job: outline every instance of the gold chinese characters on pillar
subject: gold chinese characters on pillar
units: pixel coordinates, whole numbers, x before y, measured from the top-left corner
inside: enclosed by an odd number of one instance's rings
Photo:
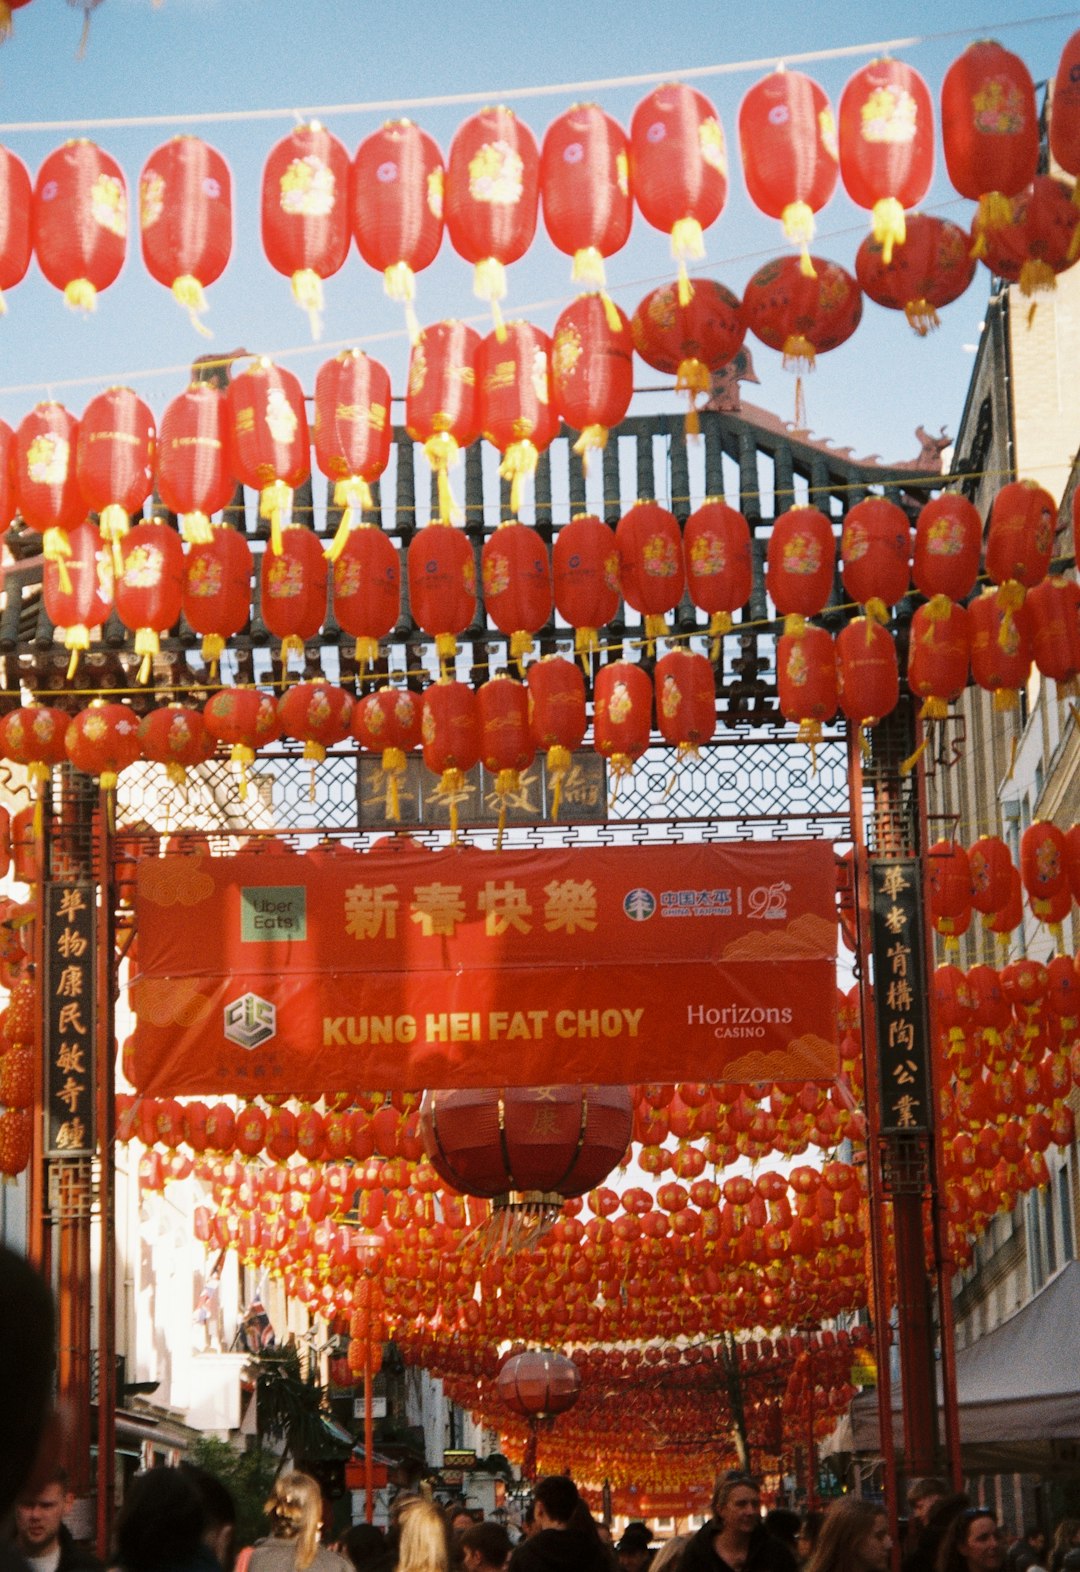
[[[875,1011],[882,1107],[881,1122],[882,1131],[914,1131],[927,1129],[932,1123],[928,1044],[929,1036],[926,1006],[925,945],[922,911],[920,864],[915,858],[870,860],[871,908]]]
[[[47,997],[45,1037],[47,1100],[46,1149],[51,1155],[70,1156],[92,1152],[95,1147],[94,1035],[94,945],[95,891],[89,883],[61,882],[47,886],[46,975]]]

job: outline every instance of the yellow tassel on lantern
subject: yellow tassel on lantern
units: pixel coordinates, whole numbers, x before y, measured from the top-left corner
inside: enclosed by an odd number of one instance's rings
[[[647,653],[653,654],[656,640],[665,638],[670,634],[665,616],[657,614],[647,614],[644,620],[644,631]]]
[[[571,275],[573,281],[602,290],[606,283],[606,274],[603,256],[596,246],[587,246],[577,250],[573,257]]]
[[[67,671],[67,678],[69,682],[74,678],[81,653],[89,649],[91,641],[89,628],[85,625],[73,624],[65,630],[65,647],[70,651],[70,656]]]
[[[1023,606],[1026,595],[1025,587],[1017,580],[1006,580],[997,591],[997,604],[1003,613],[998,635],[998,646],[1007,652],[1014,647],[1015,621],[1015,612]]]
[[[449,432],[437,432],[424,443],[424,454],[436,476],[439,506],[439,519],[442,524],[449,524],[460,520],[462,516],[454,498],[449,481],[448,471],[459,462],[460,452],[456,439]]]
[[[523,659],[533,651],[534,641],[532,634],[524,630],[517,630],[512,633],[509,648],[509,653],[512,660],[516,662],[519,670],[523,670]]]
[[[507,290],[505,268],[501,261],[493,257],[488,257],[477,263],[474,269],[474,295],[489,304],[496,336],[499,342],[504,342],[507,335],[501,311],[498,302],[506,296]]]
[[[212,338],[214,334],[198,319],[208,311],[208,304],[202,284],[194,275],[186,274],[176,278],[171,287],[171,292],[179,304],[187,311],[191,324],[198,334],[206,338]]]
[[[583,427],[573,446],[573,451],[582,457],[584,471],[587,475],[589,471],[589,459],[591,453],[603,450],[606,446],[608,435],[608,428],[599,424],[591,424]]]
[[[579,658],[585,674],[589,675],[592,655],[599,652],[601,647],[598,631],[595,627],[584,626],[575,629],[575,652]]]
[[[1019,287],[1022,295],[1028,297],[1039,292],[1056,290],[1056,275],[1052,267],[1044,260],[1029,257],[1022,265],[1019,277]]]
[[[208,544],[213,540],[213,530],[209,516],[200,511],[194,511],[180,515],[180,527],[182,539],[190,546]]]
[[[246,744],[236,743],[231,747],[230,761],[238,767],[238,793],[241,800],[246,800],[248,783],[247,769],[254,762],[255,756],[254,750]]]
[[[936,310],[925,298],[906,302],[904,309],[909,324],[920,337],[925,337],[930,330],[935,329],[940,326],[940,319]]]
[[[369,636],[360,636],[355,639],[354,650],[354,659],[362,674],[368,665],[373,664],[379,654],[379,647],[378,640]]]
[[[788,635],[801,636],[807,631],[807,620],[802,614],[794,613],[785,614],[783,632]]]
[[[401,261],[384,268],[384,289],[388,297],[402,304],[404,308],[410,344],[416,344],[420,334],[420,325],[414,308],[415,292],[415,273],[407,263]]]
[[[296,653],[302,660],[304,653],[304,641],[298,634],[291,634],[283,638],[281,645],[282,677],[283,684],[288,681],[288,668],[290,656]]]
[[[510,505],[512,513],[516,516],[520,510],[524,480],[535,472],[539,457],[538,449],[527,437],[509,445],[505,451],[499,470],[500,477],[511,481]]]
[[[602,289],[598,293],[604,310],[607,326],[612,333],[621,333],[624,329],[625,324],[620,316],[615,304],[606,290]]]
[[[940,696],[929,695],[924,701],[919,713],[921,719],[932,720],[945,720],[948,715],[948,702]]]
[[[721,651],[721,639],[733,628],[733,620],[727,611],[712,613],[709,624],[710,646],[710,660],[715,663],[719,658]]]
[[[64,297],[65,303],[70,309],[82,311],[88,313],[96,310],[97,296],[97,291],[94,285],[88,280],[83,278],[70,281],[64,288]]]
[[[812,372],[816,363],[816,351],[814,345],[801,334],[792,334],[786,338],[782,348],[783,365],[785,369],[797,369]]]
[[[552,790],[551,819],[557,820],[561,804],[564,781],[572,762],[572,754],[564,745],[554,744],[547,750],[546,759],[547,780]]]
[[[322,313],[324,301],[322,279],[313,269],[301,269],[292,274],[291,287],[293,296],[299,306],[307,312],[312,338],[316,341],[321,338],[322,328]]]
[[[458,832],[458,802],[465,791],[465,779],[464,772],[456,768],[443,770],[434,796],[448,801],[452,845],[456,845]]]
[[[397,748],[387,748],[382,753],[381,768],[386,784],[386,801],[387,817],[394,821],[400,820],[400,783],[407,770],[407,760],[404,752]]]
[[[145,684],[149,679],[151,673],[153,659],[160,651],[159,636],[155,630],[144,627],[136,630],[134,645],[134,653],[142,658],[136,679],[139,684]]]
[[[695,357],[689,357],[680,361],[677,368],[675,389],[677,393],[685,392],[689,395],[690,407],[686,418],[685,429],[688,436],[695,437],[700,435],[700,423],[695,401],[697,394],[707,395],[711,386],[711,375],[706,365]]]
[[[67,531],[59,527],[51,527],[44,532],[42,546],[44,558],[48,561],[54,563],[57,568],[59,588],[66,594],[71,592],[72,586],[66,559],[71,556],[71,549]]]
[[[887,604],[878,597],[871,597],[865,604],[864,608],[866,623],[866,640],[867,646],[873,642],[873,632],[875,624],[886,625],[889,619],[889,610]]]
[[[929,738],[924,737],[914,752],[901,762],[900,773],[903,777],[909,775],[915,768],[928,745]]]
[[[333,495],[334,506],[343,509],[342,516],[332,541],[324,551],[324,556],[328,562],[334,562],[342,553],[350,531],[361,522],[363,509],[372,510],[373,500],[368,482],[358,476],[351,476],[336,483]]]
[[[219,663],[225,648],[225,640],[221,635],[211,633],[203,636],[201,650],[203,661],[209,664],[211,676],[215,675]]]
[[[874,240],[882,246],[882,259],[885,266],[891,265],[894,247],[906,243],[906,222],[904,208],[896,198],[886,197],[878,200],[874,205],[872,211],[872,232]]]
[[[282,544],[282,531],[291,524],[293,495],[293,488],[278,480],[263,488],[260,494],[260,517],[268,519],[271,525],[270,544],[272,553],[277,556],[281,556]]]
[[[102,511],[99,518],[100,532],[103,540],[111,545],[114,570],[118,578],[123,572],[123,563],[120,543],[130,530],[130,518],[125,509],[119,504],[114,503],[106,506]]]

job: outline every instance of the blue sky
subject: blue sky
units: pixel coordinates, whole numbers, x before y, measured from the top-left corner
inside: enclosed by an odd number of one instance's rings
[[[649,82],[576,91],[572,84],[763,60],[909,38],[921,40],[896,51],[924,74],[936,99],[948,63],[975,37],[995,36],[1023,57],[1037,81],[1053,74],[1062,45],[1080,23],[1080,11],[1050,13],[1033,0],[958,0],[840,3],[656,4],[655,0],[458,3],[441,7],[398,0],[104,0],[93,13],[86,56],[76,59],[82,18],[62,0],[30,0],[0,56],[0,137],[34,172],[47,154],[87,119],[161,115],[165,124],[88,131],[123,166],[131,195],[148,152],[182,128],[201,135],[225,154],[234,174],[235,239],[231,267],[210,292],[212,343],[199,339],[168,293],[147,276],[134,234],[124,271],[88,320],[76,319],[32,265],[0,322],[0,414],[13,424],[42,396],[60,397],[77,415],[93,393],[119,380],[134,385],[158,413],[186,381],[185,367],[198,354],[237,347],[280,356],[310,388],[320,363],[343,344],[358,343],[387,363],[396,392],[402,389],[408,348],[399,311],[354,249],[342,272],[327,283],[324,341],[312,345],[305,318],[262,253],[257,220],[261,169],[270,147],[295,121],[321,106],[389,101],[426,127],[446,153],[456,126],[484,102],[507,101],[541,139],[547,123],[578,98],[594,99],[626,126]],[[989,279],[981,270],[969,292],[945,314],[941,330],[919,341],[900,316],[867,303],[862,326],[848,345],[822,358],[806,389],[809,426],[862,454],[914,457],[916,425],[957,429]],[[706,237],[708,257],[700,270],[740,293],[753,270],[783,249],[777,226],[753,209],[742,187],[734,134],[739,99],[766,66],[696,79],[718,108],[734,159],[727,209]],[[508,310],[548,329],[575,292],[566,258],[549,244],[541,226],[529,256],[510,270]],[[667,241],[636,215],[630,244],[607,266],[611,291],[628,314],[647,291],[673,274]],[[420,321],[483,314],[471,291],[471,271],[444,240],[440,257],[418,280]],[[867,218],[840,190],[820,218],[816,252],[850,267]],[[761,385],[748,396],[787,418],[794,412],[794,384],[772,351],[752,345]],[[338,111],[323,118],[350,150],[394,111]],[[875,51],[805,64],[837,103],[846,78]],[[971,211],[949,188],[940,156],[926,207],[966,223]],[[197,123],[189,118],[214,111],[281,111],[268,117]],[[407,107],[409,100],[476,93],[477,103]],[[520,98],[514,90],[562,85],[566,91]],[[41,121],[63,122],[64,129],[10,129]],[[652,397],[641,408],[674,407],[673,399]],[[639,363],[639,382],[660,380]]]

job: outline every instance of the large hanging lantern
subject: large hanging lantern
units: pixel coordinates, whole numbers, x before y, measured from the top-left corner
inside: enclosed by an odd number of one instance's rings
[[[0,750],[5,758],[26,768],[31,782],[36,785],[49,781],[53,769],[67,758],[65,741],[70,715],[55,707],[30,704],[11,711],[0,720]]]
[[[406,396],[406,428],[410,437],[423,445],[425,456],[437,478],[439,519],[446,525],[460,515],[450,489],[448,471],[458,463],[460,451],[478,438],[480,428],[477,391],[477,361],[481,339],[476,331],[460,321],[444,321],[423,329],[411,349]]]
[[[509,656],[520,665],[525,655],[531,653],[534,637],[549,620],[552,608],[551,568],[545,544],[535,529],[518,523],[504,521],[484,542],[481,555],[481,578],[486,612],[498,629],[509,636]]]
[[[582,672],[575,663],[559,656],[546,656],[530,665],[526,677],[530,699],[529,722],[535,745],[545,750],[547,778],[552,791],[551,819],[558,817],[566,775],[570,768],[573,754],[582,744],[587,724],[585,685]]]
[[[975,42],[949,67],[941,86],[941,137],[949,179],[960,195],[978,202],[976,254],[981,254],[985,233],[1009,219],[1011,200],[1035,178],[1039,151],[1039,122],[1033,81],[1022,60],[991,39]]]
[[[1023,603],[1026,591],[1045,578],[1052,558],[1057,509],[1053,496],[1032,480],[1019,480],[1002,487],[992,503],[985,547],[985,569],[992,581],[999,586],[998,598],[1007,619]]]
[[[639,665],[623,661],[615,661],[602,666],[597,673],[594,688],[594,748],[607,761],[616,783],[632,773],[634,764],[648,748],[651,728],[653,689],[648,673]]]
[[[382,474],[388,465],[392,435],[390,377],[385,367],[359,350],[350,348],[320,367],[316,377],[313,439],[318,467],[334,483],[333,506],[342,509],[341,521],[326,556],[333,562],[343,548],[349,531],[362,521],[363,510],[374,508],[370,487]]]
[[[732,627],[732,614],[748,602],[752,588],[753,567],[750,528],[744,516],[719,498],[708,496],[686,521],[683,533],[683,547],[687,589],[693,604],[710,615],[709,632],[715,642]],[[714,642],[711,658],[716,659],[719,653],[718,643]]]
[[[48,282],[64,293],[65,301],[72,308],[87,311],[95,309],[98,293],[114,282],[125,261],[128,223],[126,186],[121,168],[108,154],[87,139],[70,141],[46,157],[38,171],[33,194],[32,229],[34,249],[39,265]]]
[[[908,517],[902,508],[882,497],[869,497],[851,507],[844,519],[840,544],[842,583],[850,597],[863,606],[867,617],[883,623],[888,620],[888,608],[902,600],[909,590],[912,541]]]
[[[971,666],[973,678],[979,686],[992,693],[995,710],[1012,710],[1018,706],[1017,691],[1025,686],[1030,673],[1032,650],[1029,615],[1024,605],[1014,611],[1001,604],[998,591],[990,589],[973,598],[967,609],[971,631]]]
[[[560,617],[575,630],[575,649],[582,657],[600,649],[599,629],[615,618],[621,594],[619,554],[614,532],[596,516],[586,514],[575,517],[557,533],[553,548],[553,585],[555,606]]]
[[[43,555],[58,565],[61,584],[67,587],[64,559],[70,552],[66,533],[85,518],[86,507],[76,474],[76,449],[79,423],[62,404],[51,401],[37,404],[18,424],[10,445],[10,468],[16,504],[25,524],[43,535]]]
[[[239,769],[239,796],[244,800],[247,792],[247,770],[254,761],[258,748],[274,741],[280,736],[280,722],[276,703],[271,696],[251,687],[230,687],[213,694],[204,707],[203,718],[208,731],[216,741],[229,746],[231,760]]]
[[[1049,175],[1038,175],[1033,184],[1015,197],[1009,219],[984,232],[981,259],[992,275],[1018,285],[1023,296],[1056,289],[1056,276],[1075,264],[1078,256],[1080,215],[1073,200],[1072,186]]]
[[[353,708],[351,732],[364,749],[381,754],[380,767],[386,786],[387,816],[396,822],[400,816],[400,786],[407,769],[407,754],[417,748],[421,742],[422,707],[421,698],[410,690],[387,686],[365,696]]]
[[[65,557],[46,560],[43,570],[43,594],[47,614],[58,631],[62,632],[64,645],[70,652],[68,679],[73,678],[80,651],[89,650],[92,632],[103,625],[113,607],[114,575],[112,553],[102,541],[99,529],[88,519],[66,531],[68,553]]]
[[[283,529],[279,554],[269,550],[262,554],[259,573],[261,615],[269,631],[281,641],[281,659],[284,673],[293,654],[303,657],[304,644],[318,634],[326,617],[328,588],[328,566],[320,543],[313,531],[295,524]]]
[[[505,324],[501,334],[494,332],[482,341],[477,355],[478,411],[483,436],[503,455],[498,474],[511,482],[510,509],[515,515],[519,512],[525,478],[535,473],[539,457],[558,433],[559,421],[551,397],[551,342],[547,334],[523,320]]]
[[[971,903],[978,912],[986,914],[1000,910],[1009,898],[1014,868],[1008,846],[1000,837],[983,835],[968,850],[971,890]]]
[[[152,521],[133,528],[123,541],[121,569],[115,583],[116,609],[121,621],[135,632],[134,653],[142,659],[137,681],[145,683],[149,677],[153,658],[160,650],[160,636],[175,625],[180,616],[185,572],[184,555],[177,532],[161,521]]]
[[[650,648],[653,641],[668,634],[666,614],[675,608],[681,599],[685,582],[681,536],[675,515],[652,500],[643,500],[634,504],[620,519],[616,529],[616,545],[619,553],[621,588],[627,604],[642,615],[645,639]]]
[[[966,610],[961,606],[946,600],[944,614],[940,614],[930,604],[918,606],[912,617],[909,641],[907,679],[912,693],[923,701],[921,716],[927,719],[944,719],[948,712],[948,706],[959,698],[968,684],[970,657],[970,633]]]
[[[377,659],[380,639],[389,634],[397,622],[401,609],[400,560],[398,552],[389,537],[376,525],[366,524],[350,530],[332,563],[331,576],[334,615],[342,631],[355,638],[354,657],[361,670]]]
[[[831,594],[835,569],[836,545],[830,521],[815,507],[794,506],[776,520],[767,546],[766,588],[778,614],[785,618],[785,632],[801,631],[802,621],[823,611]]]
[[[474,114],[459,127],[451,144],[446,177],[446,226],[452,246],[465,261],[474,265],[474,293],[491,306],[496,333],[503,335],[499,302],[506,294],[505,267],[522,258],[532,242],[537,222],[539,193],[539,152],[532,130],[508,108],[497,105]]]
[[[445,172],[441,153],[434,139],[408,118],[387,122],[360,142],[352,164],[351,207],[352,230],[364,262],[382,273],[387,295],[405,304],[411,340],[419,330],[414,313],[415,274],[429,266],[438,254],[443,235]]]
[[[716,726],[716,688],[713,667],[704,655],[678,647],[665,654],[657,663],[654,674],[657,725],[665,741],[676,749],[680,760],[688,756],[699,757],[700,747],[713,739]]]
[[[653,90],[635,107],[630,127],[631,177],[634,199],[645,220],[653,227],[671,235],[672,253],[678,263],[679,300],[687,304],[692,293],[686,262],[705,257],[703,233],[719,216],[726,201],[728,185],[728,158],[723,130],[715,107],[703,94],[681,83],[666,83]]]
[[[832,197],[838,174],[838,150],[836,124],[829,99],[819,84],[801,72],[780,69],[748,89],[739,108],[738,129],[744,177],[752,203],[767,215],[781,221],[786,239],[802,247],[801,272],[812,278],[818,263],[810,259],[807,247],[814,234],[814,216]]]
[[[1022,833],[1020,843],[1020,874],[1025,891],[1032,900],[1047,900],[1068,888],[1066,843],[1064,833],[1050,821],[1035,819]]]
[[[214,671],[219,662],[228,638],[241,631],[250,618],[253,557],[246,538],[237,530],[225,524],[211,527],[208,540],[191,545],[185,560],[182,606],[183,612],[192,630],[202,636],[202,657]]]
[[[188,311],[192,325],[205,337],[210,335],[199,319],[208,310],[204,290],[224,273],[232,248],[232,211],[231,176],[228,164],[218,151],[195,136],[180,135],[159,147],[147,158],[139,182],[139,222],[143,261],[152,277],[171,291],[178,303]]]
[[[963,601],[972,592],[978,572],[982,539],[982,519],[974,504],[958,492],[943,492],[922,507],[917,518],[912,573],[915,586],[930,601]],[[938,605],[939,614],[944,615],[947,608]]]
[[[695,435],[699,429],[695,399],[710,392],[712,375],[733,359],[743,343],[746,331],[740,301],[728,288],[712,280],[697,280],[691,300],[682,306],[676,286],[666,285],[652,291],[639,304],[630,323],[635,350],[651,367],[676,378],[676,392],[685,391],[691,401],[686,430]]]
[[[119,774],[141,757],[138,733],[138,718],[126,705],[95,700],[71,720],[65,736],[65,747],[68,758],[76,768],[97,778],[101,789],[109,793],[115,789]]]
[[[260,517],[269,519],[271,526],[271,552],[280,553],[282,532],[292,521],[293,490],[310,475],[309,434],[303,390],[296,376],[261,356],[230,382],[228,391],[232,465],[237,478],[260,493]]]
[[[860,288],[873,302],[888,309],[902,310],[914,331],[922,337],[939,325],[939,310],[954,302],[967,290],[973,279],[976,261],[970,254],[969,235],[957,225],[935,215],[917,214],[907,215],[905,243],[886,262],[884,246],[871,235],[861,243],[856,254],[855,271]]]
[[[98,513],[102,537],[113,546],[118,576],[120,571],[119,546],[130,526],[130,515],[139,514],[153,484],[156,437],[153,415],[148,406],[129,388],[115,387],[95,396],[87,405],[80,420],[76,448],[76,474],[86,506]]]
[[[7,311],[4,292],[16,286],[26,274],[32,253],[31,221],[32,187],[29,173],[20,159],[6,148],[0,146],[0,315]]]
[[[192,382],[183,392],[170,401],[163,414],[158,435],[156,475],[158,492],[165,507],[179,516],[182,537],[188,545],[205,544],[211,539],[211,515],[229,506],[237,487],[231,468],[228,440],[228,405],[225,393],[208,382]]]
[[[278,699],[278,715],[283,734],[305,743],[303,758],[317,764],[324,761],[327,749],[342,741],[350,734],[353,700],[345,690],[321,678],[315,681],[296,683]]]
[[[924,79],[907,63],[886,57],[875,59],[855,72],[846,84],[839,105],[839,169],[847,193],[856,204],[873,212],[873,239],[881,246],[885,267],[891,263],[894,246],[903,245],[906,239],[905,209],[915,207],[922,200],[930,184],[933,167],[933,112],[930,92]]]
[[[1035,663],[1042,675],[1063,686],[1073,683],[1080,669],[1080,587],[1075,580],[1052,574],[1030,590],[1027,597],[1032,635],[1032,652]]]
[[[308,313],[313,338],[320,337],[324,280],[338,272],[346,260],[351,239],[349,217],[350,158],[343,144],[314,120],[297,127],[272,148],[263,171],[261,213],[262,241],[266,257],[277,271],[290,278],[294,300]]]
[[[581,1378],[577,1367],[571,1359],[551,1350],[526,1350],[507,1359],[500,1368],[495,1384],[497,1396],[512,1412],[531,1421],[552,1418],[573,1406],[580,1393]]]
[[[581,295],[563,310],[556,322],[551,347],[552,398],[554,413],[580,434],[573,446],[587,468],[590,452],[605,448],[609,429],[625,418],[633,392],[632,346],[629,321],[615,303],[596,294]]]
[[[207,728],[201,712],[189,706],[171,704],[150,711],[139,723],[138,734],[142,756],[147,760],[162,765],[170,782],[182,786],[186,783],[188,770],[213,758],[217,740]]]
[[[594,103],[575,104],[549,124],[542,143],[539,177],[544,222],[549,238],[559,250],[573,258],[572,279],[603,291],[606,284],[604,262],[624,246],[631,230],[633,208],[629,177],[629,141],[621,126]]]
[[[946,935],[959,931],[957,925],[964,921],[971,905],[971,881],[970,866],[966,849],[957,842],[943,837],[928,848],[926,860],[927,892],[930,915],[937,930]]]
[[[856,617],[841,630],[836,639],[838,690],[840,705],[849,721],[860,727],[871,727],[895,708],[899,694],[899,685],[896,646],[889,632],[873,619]]]
[[[500,848],[507,810],[512,800],[521,790],[521,775],[534,760],[536,747],[529,725],[529,696],[524,685],[503,671],[479,686],[476,696],[480,733],[480,760],[494,780],[494,794],[499,805],[499,824],[496,850]]]
[[[448,804],[451,832],[455,838],[458,826],[458,804],[465,791],[465,775],[479,761],[481,746],[479,711],[474,690],[465,684],[441,678],[425,690],[422,704],[421,735],[424,763],[427,769],[440,778],[435,797]]]
[[[457,649],[457,638],[471,623],[476,613],[476,569],[472,545],[466,537],[450,525],[433,521],[412,538],[407,553],[410,610],[417,625],[434,639],[440,664],[453,660]]]
[[[823,724],[832,721],[839,703],[835,645],[826,629],[807,625],[798,630],[781,634],[777,641],[777,674],[779,705],[785,720],[799,725],[799,740],[815,746],[821,737]]]
[[[785,257],[765,264],[750,279],[742,301],[745,324],[764,344],[783,353],[785,365],[813,367],[817,355],[840,346],[853,334],[862,316],[862,294],[854,278],[837,264],[813,257],[813,273],[806,275],[797,258]]]
[[[1063,47],[1049,100],[1049,146],[1054,161],[1070,175],[1080,174],[1080,31],[1072,35]]]

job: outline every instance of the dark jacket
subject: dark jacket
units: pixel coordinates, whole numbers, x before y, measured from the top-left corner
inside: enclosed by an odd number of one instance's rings
[[[61,1524],[58,1537],[60,1545],[60,1558],[57,1572],[103,1572],[103,1563],[88,1549],[78,1544],[65,1525]]]
[[[509,1572],[611,1572],[612,1562],[598,1537],[584,1535],[569,1529],[542,1529],[518,1545],[512,1553],[509,1563]]]
[[[762,1525],[752,1533],[747,1557],[742,1572],[796,1572],[796,1561],[794,1555],[782,1542],[770,1535]],[[713,1539],[720,1527],[714,1519],[698,1530],[685,1548],[680,1564],[680,1572],[732,1572],[728,1565],[713,1548]]]

